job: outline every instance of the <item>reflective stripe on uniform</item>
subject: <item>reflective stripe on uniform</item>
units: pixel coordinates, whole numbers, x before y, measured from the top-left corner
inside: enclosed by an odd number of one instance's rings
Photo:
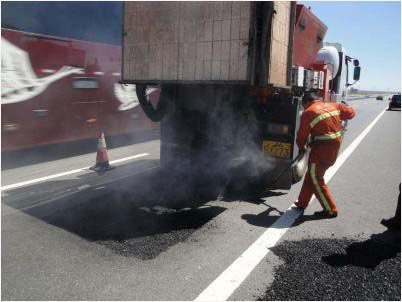
[[[327,211],[332,212],[332,210],[328,202],[323,193],[319,184],[318,183],[316,176],[316,171],[315,173],[316,168],[316,164],[312,162],[310,172],[312,180],[317,192],[319,195],[324,206]]]
[[[313,137],[313,141],[328,140],[334,139],[342,136],[342,131],[338,131],[340,132],[332,133],[328,134],[320,135]]]
[[[336,110],[334,111],[328,112],[320,115],[315,118],[310,124],[310,128],[313,128],[316,124],[325,119],[332,116],[340,115],[340,110]]]

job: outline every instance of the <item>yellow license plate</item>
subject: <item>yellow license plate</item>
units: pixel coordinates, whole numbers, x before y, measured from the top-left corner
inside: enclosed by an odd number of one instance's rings
[[[263,153],[272,156],[284,158],[290,158],[291,156],[291,146],[293,146],[289,143],[265,140],[262,147]]]

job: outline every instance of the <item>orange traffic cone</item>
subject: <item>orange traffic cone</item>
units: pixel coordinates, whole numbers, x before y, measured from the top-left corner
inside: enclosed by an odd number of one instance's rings
[[[98,140],[97,153],[95,166],[94,166],[90,168],[91,170],[100,171],[105,171],[115,168],[109,165],[109,161],[107,153],[107,149],[104,134],[102,131],[100,138]]]

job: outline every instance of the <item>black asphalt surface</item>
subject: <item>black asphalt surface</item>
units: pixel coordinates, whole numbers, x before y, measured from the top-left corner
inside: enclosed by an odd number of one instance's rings
[[[401,301],[401,283],[400,232],[387,231],[373,235],[370,239],[363,241],[356,241],[345,239],[309,239],[291,242],[284,242],[271,250],[286,263],[275,271],[275,280],[265,294],[258,299],[266,301],[278,300],[287,301],[301,301],[306,300],[325,301],[329,300],[344,301]]]
[[[256,240],[290,205],[297,197],[301,183],[296,184],[290,191],[272,191],[261,197],[249,200],[228,200],[220,199],[200,200],[201,207],[180,209],[166,208],[173,201],[162,184],[169,180],[169,175],[158,175],[159,143],[153,140],[109,150],[111,160],[146,152],[149,156],[120,164],[115,169],[100,175],[88,171],[8,191],[2,193],[2,300],[193,300]],[[365,300],[400,299],[400,245],[395,245],[395,238],[378,222],[383,218],[391,217],[395,210],[400,174],[400,110],[386,113],[329,183],[340,210],[340,217],[329,220],[316,219],[313,212],[320,209],[317,203],[310,205],[303,217],[292,226],[277,245],[232,295],[229,300]],[[9,184],[91,165],[95,154],[85,153],[69,157],[8,165],[2,172],[2,183]],[[364,99],[351,102],[359,114],[350,123],[342,149],[344,150],[386,106],[386,102]],[[346,286],[341,294],[341,285]]]

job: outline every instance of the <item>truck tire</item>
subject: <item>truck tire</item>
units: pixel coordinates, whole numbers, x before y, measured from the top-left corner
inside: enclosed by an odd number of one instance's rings
[[[310,150],[308,149],[300,160],[297,161],[292,167],[292,184],[294,184],[298,182],[302,179],[308,168],[308,161]]]

